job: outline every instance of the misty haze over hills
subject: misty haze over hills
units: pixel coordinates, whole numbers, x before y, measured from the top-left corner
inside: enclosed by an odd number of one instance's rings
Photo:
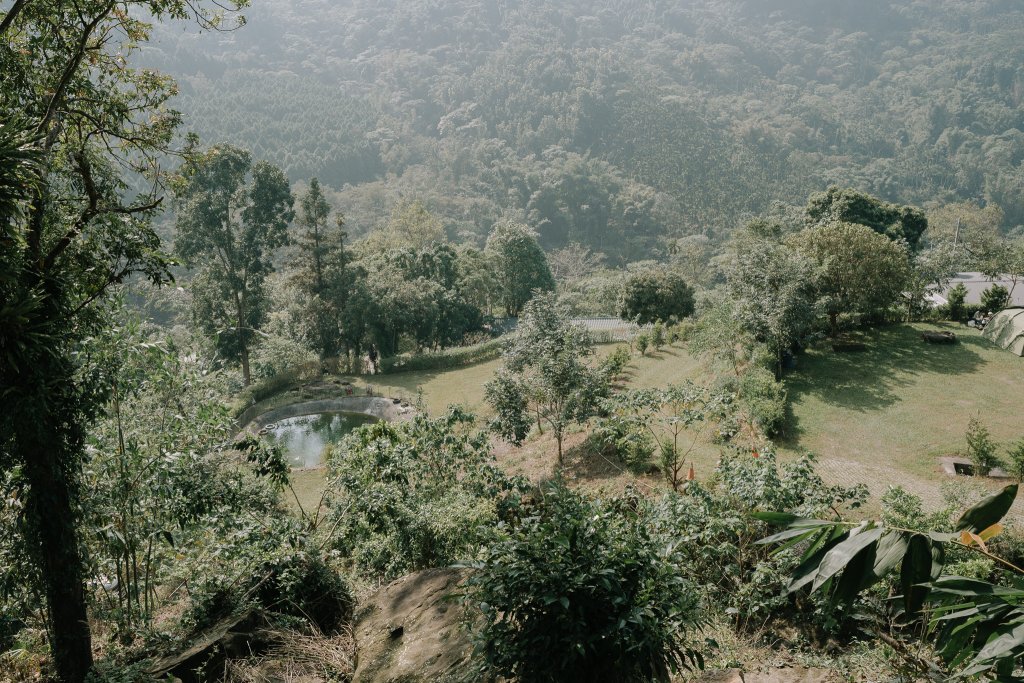
[[[367,231],[401,195],[419,197],[446,222],[450,237],[480,241],[494,220],[505,213],[524,218],[538,229],[548,249],[574,241],[627,258],[657,254],[666,236],[727,231],[746,213],[763,213],[773,200],[802,204],[808,193],[833,183],[857,187],[893,201],[920,204],[967,199],[996,202],[1005,210],[1007,228],[1024,223],[1024,116],[1024,17],[1016,3],[1003,1],[817,2],[811,0],[655,2],[350,2],[257,0],[247,12],[247,27],[216,37],[165,25],[143,59],[178,78],[182,94],[175,102],[206,143],[232,141],[282,166],[294,182],[316,176],[336,191],[354,234]]]

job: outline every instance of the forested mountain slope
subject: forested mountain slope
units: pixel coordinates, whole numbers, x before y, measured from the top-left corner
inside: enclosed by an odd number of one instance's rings
[[[671,238],[697,233],[719,236],[747,213],[763,213],[774,199],[802,204],[809,192],[833,182],[857,187],[890,200],[916,204],[971,199],[997,203],[1005,212],[1007,230],[1024,222],[1024,11],[1012,0],[886,2],[880,0],[574,0],[254,0],[246,28],[220,37],[166,28],[145,51],[144,61],[177,77],[182,87],[176,105],[206,142],[232,141],[285,168],[293,182],[319,176],[348,218],[350,232],[361,235],[388,214],[398,197],[418,197],[444,221],[452,239],[481,241],[497,216],[516,215],[534,225],[548,249],[574,241],[608,254],[612,263],[664,254]]]

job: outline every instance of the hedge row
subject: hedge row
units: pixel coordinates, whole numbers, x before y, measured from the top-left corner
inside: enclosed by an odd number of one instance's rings
[[[413,354],[404,354],[380,360],[380,369],[382,373],[450,369],[476,363],[495,359],[499,357],[505,343],[504,339],[498,338],[470,346],[450,348],[442,351]]]

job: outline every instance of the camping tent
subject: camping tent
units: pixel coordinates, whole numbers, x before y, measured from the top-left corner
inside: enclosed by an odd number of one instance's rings
[[[1024,308],[1016,307],[1004,309],[995,314],[985,327],[982,334],[997,345],[1019,356],[1024,356]]]

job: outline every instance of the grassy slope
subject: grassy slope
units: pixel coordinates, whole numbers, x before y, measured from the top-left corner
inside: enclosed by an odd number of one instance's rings
[[[965,430],[970,416],[979,415],[999,443],[1024,438],[1024,424],[1020,420],[1020,408],[1024,403],[1024,360],[999,349],[967,327],[927,325],[903,325],[877,330],[867,335],[867,352],[836,354],[828,350],[814,350],[799,359],[799,366],[786,380],[792,402],[791,426],[781,444],[790,454],[806,448],[821,457],[821,472],[835,482],[865,482],[875,495],[883,492],[891,484],[899,484],[933,502],[938,501],[938,485],[947,478],[938,471],[938,458],[963,451]],[[951,346],[925,344],[919,335],[925,329],[950,329],[957,333],[961,342]]]
[[[869,333],[866,352],[836,354],[827,349],[812,350],[799,358],[798,368],[786,377],[793,408],[790,427],[779,443],[783,457],[794,457],[805,449],[819,454],[821,473],[833,483],[865,482],[877,497],[891,484],[899,484],[934,503],[939,502],[939,485],[948,479],[938,471],[937,458],[963,450],[966,424],[971,415],[979,414],[999,443],[1024,438],[1024,424],[1020,420],[1020,406],[1024,405],[1024,360],[996,348],[971,329],[953,327],[962,342],[954,346],[929,345],[920,340],[920,331],[942,326],[899,325]],[[496,360],[450,371],[402,373],[375,378],[374,389],[381,394],[414,398],[420,388],[428,411],[434,414],[456,402],[486,417],[483,386],[501,364]],[[566,437],[566,475],[594,491],[614,491],[631,482],[643,487],[660,487],[658,478],[627,473],[619,463],[580,457],[581,432]],[[700,377],[699,363],[677,346],[632,359],[622,383],[629,387],[656,387]],[[521,450],[495,442],[499,462],[510,471],[538,480],[550,475],[554,462],[554,440],[548,434],[533,437]],[[700,444],[691,455],[699,479],[708,476],[719,455],[716,447]],[[320,472],[297,473],[296,484],[304,501],[318,495],[323,480]],[[599,346],[598,355],[608,354],[615,346]]]
[[[413,401],[421,389],[428,413],[437,414],[451,404],[458,404],[484,417],[489,413],[484,398],[484,385],[501,366],[501,360],[498,359],[452,370],[407,372],[363,378],[372,383],[375,378],[374,390],[382,395],[406,397]],[[646,356],[633,358],[625,377],[630,387],[654,387],[676,382],[696,376],[697,363],[677,347],[663,349],[657,352],[649,351]],[[598,345],[596,353],[598,358],[603,358],[613,351],[618,344]]]
[[[428,413],[439,414],[449,405],[458,404],[485,418],[489,412],[484,399],[484,385],[501,365],[499,359],[452,370],[408,372],[361,378],[359,384],[368,383],[378,395],[406,398],[414,402],[420,390]],[[579,447],[584,435],[574,432],[565,439],[567,476],[596,491],[617,491],[630,482],[639,482],[640,486],[660,486],[657,477],[639,477],[625,470],[620,463],[580,458]],[[677,346],[632,359],[623,378],[625,386],[637,388],[655,387],[695,378],[698,374],[698,363]],[[495,441],[495,452],[500,464],[509,471],[538,481],[550,475],[554,465],[555,444],[549,433],[532,439],[520,449]],[[294,472],[293,484],[304,507],[315,506],[323,489],[323,472],[318,470]],[[695,448],[694,459],[698,470],[702,475],[711,471],[717,458],[717,450],[707,447]],[[612,352],[616,344],[598,346],[597,357],[603,357]]]

